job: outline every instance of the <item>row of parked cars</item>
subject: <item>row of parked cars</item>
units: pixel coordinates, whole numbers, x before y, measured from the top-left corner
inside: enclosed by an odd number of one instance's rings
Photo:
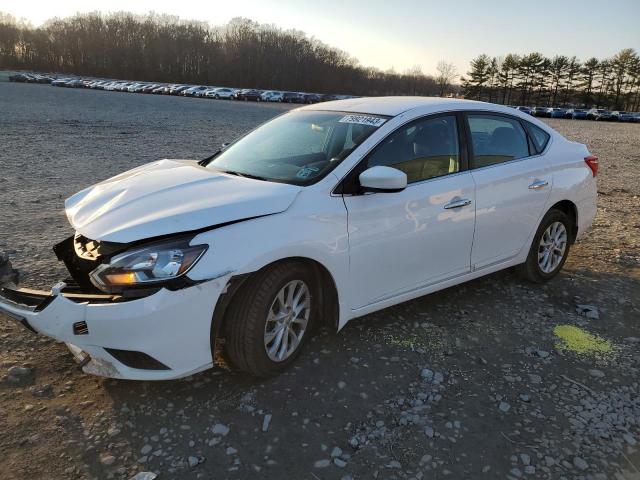
[[[49,83],[54,86],[72,88],[85,88],[134,93],[177,95],[213,99],[227,99],[249,101],[277,102],[306,104],[310,104],[324,101],[353,98],[347,95],[319,94],[314,93],[251,89],[243,89],[202,85],[173,84],[86,78],[63,77],[33,73],[19,73],[9,76],[10,81],[37,83]]]
[[[531,107],[510,105],[511,107],[533,116],[549,118],[559,118],[583,120],[608,121],[631,122],[636,122],[640,123],[640,112],[613,111],[609,111],[605,109],[593,108],[589,109],[583,108],[538,107],[540,106]]]

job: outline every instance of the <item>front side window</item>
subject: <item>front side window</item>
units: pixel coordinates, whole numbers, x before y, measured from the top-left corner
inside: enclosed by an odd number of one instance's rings
[[[416,182],[457,172],[460,168],[460,160],[456,117],[451,115],[415,121],[397,130],[385,139],[368,158],[367,167],[380,166],[389,166],[400,170],[406,173],[408,183]]]
[[[207,167],[238,175],[291,184],[308,185],[321,179],[386,121],[385,117],[370,115],[358,115],[341,112],[319,111],[294,111],[281,116],[261,126],[225,149],[213,158]]]
[[[530,156],[527,136],[522,126],[518,120],[503,116],[484,114],[471,114],[467,117],[472,143],[474,169]]]

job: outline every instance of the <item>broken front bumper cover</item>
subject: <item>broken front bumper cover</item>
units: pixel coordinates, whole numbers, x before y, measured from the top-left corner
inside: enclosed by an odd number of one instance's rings
[[[81,363],[84,372],[108,377],[141,380],[160,380],[181,378],[213,366],[211,334],[212,317],[215,306],[231,275],[227,275],[186,288],[173,291],[162,288],[155,293],[144,298],[126,299],[118,296],[63,293],[64,284],[58,284],[49,292],[21,289],[0,288],[0,311],[29,329],[67,344],[74,355]]]

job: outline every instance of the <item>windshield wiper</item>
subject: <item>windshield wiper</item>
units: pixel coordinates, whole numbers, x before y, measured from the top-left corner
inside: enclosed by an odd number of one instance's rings
[[[247,178],[264,181],[271,181],[267,178],[242,172],[227,170],[219,170],[220,172],[245,178]]]

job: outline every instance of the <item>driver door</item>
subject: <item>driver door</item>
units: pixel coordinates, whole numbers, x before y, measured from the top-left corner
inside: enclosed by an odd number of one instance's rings
[[[475,217],[475,187],[473,179],[466,169],[466,155],[461,155],[459,121],[455,113],[426,117],[410,122],[392,133],[375,148],[354,171],[354,175],[374,166],[383,165],[399,169],[407,174],[408,186],[402,192],[388,193],[345,194],[344,199],[348,214],[348,232],[349,236],[351,307],[357,309],[469,272]]]

